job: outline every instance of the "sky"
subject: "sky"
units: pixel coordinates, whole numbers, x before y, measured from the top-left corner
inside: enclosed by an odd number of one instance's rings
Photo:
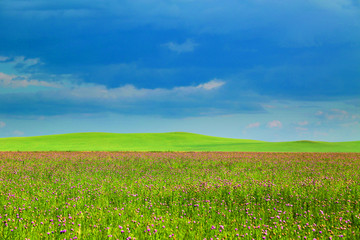
[[[82,132],[145,133],[162,132],[190,132],[214,136],[271,141],[315,140],[326,141],[351,141],[360,140],[360,2],[356,0],[241,0],[65,0],[59,1],[37,0],[1,0],[0,5],[0,137],[17,137]]]

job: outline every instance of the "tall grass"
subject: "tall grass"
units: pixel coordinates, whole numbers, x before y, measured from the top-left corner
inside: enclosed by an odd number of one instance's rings
[[[0,199],[1,203],[0,216],[0,239],[162,239],[166,238],[183,239],[342,239],[360,239],[360,154],[352,153],[342,154],[320,153],[191,153],[176,153],[96,152],[43,152],[39,153],[21,152],[1,152],[0,157]]]

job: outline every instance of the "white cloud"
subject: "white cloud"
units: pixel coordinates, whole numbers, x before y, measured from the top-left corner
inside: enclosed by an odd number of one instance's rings
[[[200,84],[196,86],[192,86],[174,87],[169,89],[165,88],[157,88],[153,89],[143,88],[137,88],[131,84],[125,85],[121,87],[115,88],[110,89],[103,85],[78,85],[71,88],[65,86],[61,91],[61,95],[90,100],[93,99],[111,100],[126,99],[133,99],[150,98],[154,99],[158,97],[166,97],[171,98],[175,96],[184,95],[198,94],[200,92],[205,92],[216,89],[224,85],[225,81],[215,79],[208,82]]]
[[[29,79],[29,77],[24,75],[20,76],[16,75],[9,75],[2,72],[0,72],[0,86],[3,87],[18,88],[22,88],[30,86],[35,86],[54,87],[59,87],[59,85],[54,83],[50,83],[45,81],[41,81],[32,79]]]
[[[324,125],[330,124],[335,128],[341,127],[342,128],[348,128],[352,127],[355,130],[359,126],[360,114],[358,114],[358,110],[356,109],[349,109],[345,110],[337,108],[332,108],[334,109],[318,111],[315,115],[319,120],[316,125],[321,125],[326,126]],[[355,111],[356,113],[353,112]]]
[[[321,118],[331,121],[342,121],[351,119],[355,119],[359,117],[359,115],[350,114],[350,113],[344,110],[340,109],[329,109],[331,110],[322,111],[318,111],[315,115]]]
[[[197,48],[198,44],[194,42],[190,39],[188,39],[183,43],[179,44],[179,43],[170,42],[163,44],[165,46],[172,51],[179,53],[188,52],[193,52],[196,46]]]
[[[0,95],[0,101],[9,102],[10,107],[4,108],[5,104],[0,106],[0,112],[5,110],[5,113],[23,114],[40,115],[56,115],[73,112],[86,113],[99,112],[115,112],[151,114],[157,115],[157,114],[174,117],[181,116],[204,115],[212,115],[227,114],[232,106],[220,99],[216,98],[217,89],[226,83],[217,79],[196,85],[167,88],[138,88],[133,85],[126,85],[115,88],[109,88],[104,85],[83,83],[79,84],[68,82],[64,82],[58,89],[44,89],[33,92],[16,93],[7,98],[7,94]],[[249,106],[240,106],[236,107],[239,112],[243,108],[249,111]],[[17,106],[13,108],[10,106]]]
[[[201,83],[197,85],[183,86],[176,86],[172,88],[156,88],[152,89],[146,88],[138,88],[130,84],[115,88],[109,88],[104,85],[98,84],[79,84],[74,81],[65,80],[70,76],[54,75],[49,74],[44,76],[51,81],[46,81],[33,79],[32,74],[8,74],[0,71],[0,87],[9,88],[25,88],[29,86],[34,86],[54,88],[59,88],[55,91],[52,89],[41,91],[41,95],[51,99],[56,96],[66,99],[102,100],[125,100],[123,99],[131,100],[152,98],[167,99],[180,97],[185,95],[189,95],[213,91],[223,86],[226,82],[220,79],[215,78],[207,82]],[[18,56],[11,59],[11,64],[21,64],[22,67],[35,65],[41,63],[40,58],[27,58],[23,56]],[[184,51],[189,51],[197,45],[193,41],[188,39],[183,44],[172,44],[168,45],[174,50],[179,52]],[[138,71],[138,69],[131,64],[131,70]],[[125,67],[129,68],[129,65],[120,65],[121,68]]]
[[[225,84],[226,84],[226,82],[222,80],[216,78],[208,82],[200,84],[196,86],[187,86],[175,87],[166,91],[173,91],[177,93],[184,94],[188,94],[197,92],[203,90],[208,91],[219,88]]]
[[[256,123],[251,123],[246,126],[247,129],[252,128],[256,128],[260,126],[260,123],[258,122],[254,122]]]
[[[69,95],[73,97],[85,99],[106,99],[110,100],[123,99],[150,98],[162,97],[166,96],[170,97],[179,95],[196,94],[200,91],[206,92],[212,90],[216,89],[224,85],[226,82],[218,79],[213,79],[211,81],[194,86],[188,86],[174,87],[170,89],[162,88],[149,89],[143,88],[137,88],[134,86],[129,84],[121,87],[115,88],[110,89],[103,85],[78,85],[70,89],[65,87],[63,90],[64,91],[63,95]]]
[[[198,85],[197,88],[201,88],[206,90],[210,90],[221,87],[222,86],[226,83],[225,82],[221,80],[215,79],[213,80],[212,80],[206,83]]]
[[[4,56],[0,56],[0,62],[9,60],[11,58]]]
[[[281,128],[282,127],[282,123],[278,120],[274,120],[270,122],[268,122],[267,126],[271,128]]]
[[[24,56],[18,56],[14,58],[13,61],[14,64],[21,64],[25,66],[25,67],[29,67],[35,65],[42,63],[41,62],[39,58],[27,58]]]
[[[2,128],[6,126],[6,123],[2,121],[0,121],[0,128]]]
[[[66,88],[62,90],[69,95],[77,98],[88,99],[113,99],[134,98],[140,98],[144,96],[158,92],[158,89],[139,89],[132,85],[128,84],[121,87],[115,88],[110,89],[103,85],[87,85],[78,85],[71,89]]]

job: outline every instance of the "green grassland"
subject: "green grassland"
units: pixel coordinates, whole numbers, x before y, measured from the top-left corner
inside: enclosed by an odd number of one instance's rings
[[[173,132],[169,133],[136,133],[128,134],[106,133],[78,133],[28,137],[0,138],[0,151],[236,151],[259,152],[360,152],[360,141],[344,142],[326,142],[304,141],[282,142],[270,142],[242,139],[222,138],[190,133],[180,132]]]

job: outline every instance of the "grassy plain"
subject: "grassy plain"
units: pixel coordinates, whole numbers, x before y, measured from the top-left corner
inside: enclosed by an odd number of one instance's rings
[[[1,152],[0,157],[0,239],[139,239],[248,239],[312,239],[360,239],[360,153],[270,153],[206,152],[178,153],[122,152]]]
[[[30,137],[0,138],[0,151],[241,151],[264,152],[360,152],[360,141],[346,142],[323,142],[305,141],[283,142],[268,142],[252,140],[240,139],[222,138],[190,133],[178,132],[170,133],[150,133],[128,134],[104,133],[79,133]]]

